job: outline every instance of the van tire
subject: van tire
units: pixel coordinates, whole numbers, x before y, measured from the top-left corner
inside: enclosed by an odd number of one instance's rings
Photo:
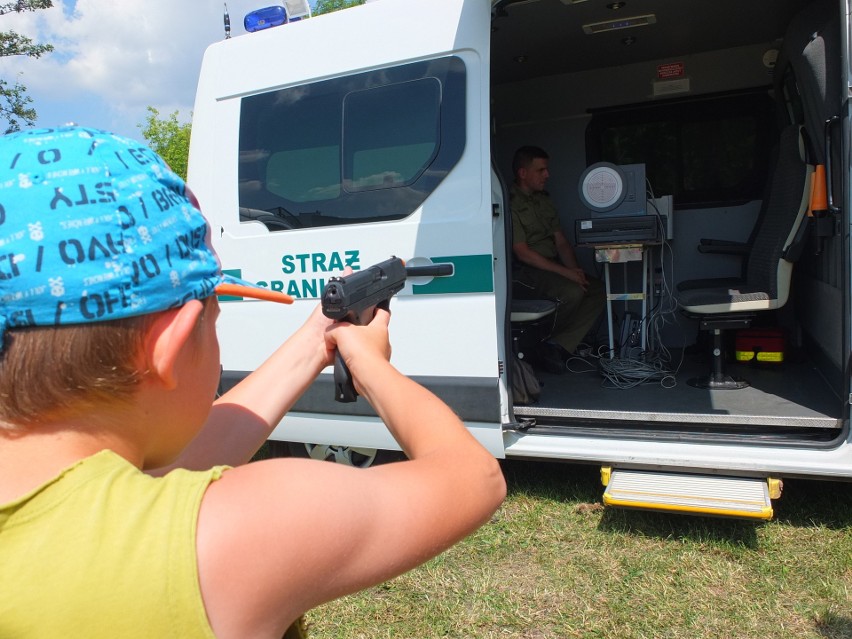
[[[398,452],[368,448],[293,442],[289,442],[289,448],[291,456],[296,457],[317,459],[323,461],[329,461],[353,467],[366,468],[376,465],[402,459],[402,454]]]

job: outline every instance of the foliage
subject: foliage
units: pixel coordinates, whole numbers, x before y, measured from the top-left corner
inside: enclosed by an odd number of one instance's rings
[[[178,111],[173,112],[166,118],[161,118],[159,112],[155,107],[147,107],[148,114],[144,125],[138,125],[143,136],[151,148],[161,156],[177,174],[186,180],[190,139],[191,133],[191,122],[182,123],[178,122]]]
[[[312,11],[312,15],[318,15],[332,12],[364,4],[366,0],[317,0],[315,7]]]
[[[22,124],[31,126],[36,121],[36,110],[31,106],[32,98],[27,95],[25,86],[17,79],[10,81],[0,77],[0,118],[5,119],[7,123],[6,133],[20,130]],[[51,44],[36,44],[29,38],[11,31],[0,31],[0,57],[15,56],[24,56],[38,58],[54,49]],[[18,13],[49,8],[53,6],[52,0],[17,0],[12,2],[0,3],[0,16],[14,12]]]

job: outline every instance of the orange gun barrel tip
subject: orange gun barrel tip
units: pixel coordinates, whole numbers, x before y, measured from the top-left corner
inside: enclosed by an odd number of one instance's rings
[[[250,287],[238,284],[222,283],[216,287],[215,291],[219,295],[223,295],[241,297],[246,297],[261,300],[287,304],[292,304],[295,300],[291,296],[281,292],[258,287]]]

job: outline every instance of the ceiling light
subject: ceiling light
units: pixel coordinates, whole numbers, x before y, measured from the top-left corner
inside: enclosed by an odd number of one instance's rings
[[[643,15],[630,17],[617,20],[612,20],[587,24],[583,25],[583,31],[588,35],[605,32],[648,25],[656,23],[656,18],[654,14]]]
[[[616,1],[618,2],[613,2],[606,5],[607,8],[611,10],[617,10],[622,8],[626,6],[626,2],[620,1]]]

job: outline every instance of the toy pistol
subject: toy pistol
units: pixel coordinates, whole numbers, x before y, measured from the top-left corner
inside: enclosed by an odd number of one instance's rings
[[[392,257],[387,260],[343,277],[331,277],[325,286],[322,296],[322,311],[325,316],[338,321],[346,321],[359,325],[367,324],[372,318],[377,307],[388,309],[390,298],[403,288],[407,277],[416,276],[447,276],[453,274],[453,265],[449,263],[421,266],[407,267],[401,258]],[[339,353],[335,355],[334,373],[335,399],[340,402],[354,402],[358,395],[354,387],[350,372]]]

